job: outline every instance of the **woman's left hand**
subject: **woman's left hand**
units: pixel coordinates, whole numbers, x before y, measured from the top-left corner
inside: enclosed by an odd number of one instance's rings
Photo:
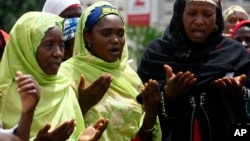
[[[242,94],[243,94],[242,87],[243,87],[245,83],[247,78],[245,74],[242,74],[242,75],[230,78],[225,77],[215,80],[215,83],[218,88],[224,93],[230,94],[232,96],[238,99],[241,98]]]
[[[144,87],[141,92],[143,100],[144,109],[146,113],[146,116],[150,116],[155,117],[157,116],[158,107],[159,107],[161,100],[162,95],[161,97],[160,87],[159,89],[157,82],[154,80],[150,79],[147,83],[144,84]]]

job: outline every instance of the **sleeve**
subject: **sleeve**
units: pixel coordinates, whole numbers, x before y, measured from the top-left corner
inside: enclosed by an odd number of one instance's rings
[[[13,127],[9,129],[4,129],[2,128],[2,124],[0,121],[0,133],[13,134],[14,134],[15,131],[18,125],[16,125]]]

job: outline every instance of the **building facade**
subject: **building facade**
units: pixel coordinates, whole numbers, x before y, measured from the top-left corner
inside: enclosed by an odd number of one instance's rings
[[[173,10],[173,5],[175,0],[150,0],[151,9],[149,10],[151,11],[150,16],[150,26],[154,26],[155,27],[164,29],[169,23],[172,16]],[[232,5],[238,5],[242,6],[250,15],[250,0],[221,0],[222,2],[222,8],[224,9]],[[121,11],[121,13],[124,17],[125,21],[127,21],[127,12],[128,6],[127,2],[130,0],[105,0],[111,3],[117,8]],[[81,0],[81,1],[83,8],[84,9],[88,6],[99,0]],[[140,0],[138,1],[142,1],[144,0]],[[137,0],[132,0],[135,1]]]

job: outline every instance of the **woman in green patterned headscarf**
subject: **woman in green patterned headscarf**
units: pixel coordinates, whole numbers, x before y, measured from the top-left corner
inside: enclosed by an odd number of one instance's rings
[[[58,29],[59,33],[62,29],[61,24],[63,19],[53,15],[39,12],[28,12],[21,17],[16,23],[12,29],[3,56],[0,69],[0,88],[2,92],[1,101],[1,119],[4,128],[10,128],[17,124],[19,120],[21,112],[21,104],[19,95],[16,90],[17,84],[14,79],[16,71],[19,70],[25,74],[31,74],[39,84],[41,89],[41,98],[36,108],[34,117],[32,123],[30,135],[32,140],[42,128],[49,122],[51,123],[51,130],[53,130],[64,122],[73,119],[75,119],[77,123],[74,131],[68,140],[77,140],[84,128],[84,124],[82,114],[77,99],[73,90],[70,86],[69,81],[62,76],[56,74],[62,60],[63,54],[63,50],[62,53],[62,57],[54,55],[54,59],[50,66],[44,68],[43,63],[49,63],[47,62],[39,62],[44,60],[50,51],[54,47],[53,36],[49,38],[45,37],[50,29]],[[41,57],[37,53],[41,46],[42,46],[49,50]],[[64,44],[63,33],[61,33],[62,38],[56,39],[61,41],[63,43],[58,46],[61,50]],[[43,40],[47,40],[46,44],[43,43]],[[47,70],[53,70],[52,73]],[[59,52],[54,53],[58,54]]]
[[[143,85],[140,79],[134,70],[128,65],[128,50],[126,42],[125,27],[123,19],[121,15],[117,9],[113,7],[109,2],[99,1],[86,9],[82,14],[79,21],[75,37],[74,56],[61,65],[59,72],[71,79],[75,89],[75,91],[78,91],[78,85],[83,83],[87,87],[86,91],[82,93],[83,89],[79,89],[79,93],[78,95],[80,103],[84,116],[85,125],[91,125],[97,118],[104,117],[109,119],[109,124],[106,130],[103,134],[100,140],[105,141],[111,140],[118,141],[128,141],[137,136],[137,135],[140,130],[141,126],[146,127],[142,125],[144,112],[140,104],[136,101],[136,97]],[[154,134],[153,140],[160,140],[160,131],[157,127]],[[154,130],[147,125],[148,129],[143,131],[150,133]],[[153,126],[155,122],[154,116]],[[155,134],[159,133],[159,137]],[[82,80],[80,75],[83,75]],[[89,88],[93,88],[90,91]]]

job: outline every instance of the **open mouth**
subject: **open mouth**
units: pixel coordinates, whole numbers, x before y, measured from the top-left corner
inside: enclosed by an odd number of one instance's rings
[[[192,30],[192,33],[193,37],[198,38],[202,38],[203,37],[205,33],[204,34],[204,30],[198,29],[194,29],[196,30]]]
[[[109,50],[111,54],[116,56],[120,55],[120,51],[121,52],[119,48],[117,47],[114,48]]]

